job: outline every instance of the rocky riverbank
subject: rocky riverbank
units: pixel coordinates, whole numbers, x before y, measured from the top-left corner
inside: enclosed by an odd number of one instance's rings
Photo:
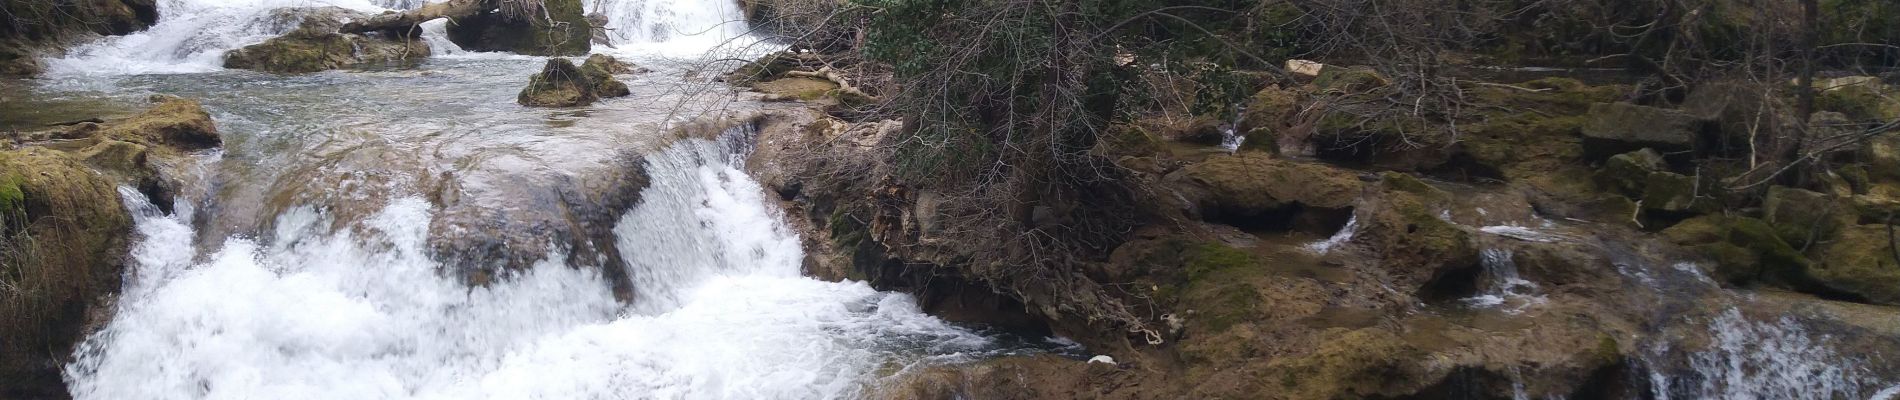
[[[0,137],[0,262],[0,272],[10,286],[0,293],[0,358],[0,381],[9,382],[0,394],[10,398],[36,398],[64,396],[60,373],[80,338],[103,321],[126,272],[127,247],[132,239],[132,221],[119,188],[130,188],[161,202],[156,205],[169,211],[172,191],[188,178],[181,171],[189,153],[215,148],[223,142],[214,123],[197,101],[157,95],[152,108],[136,116],[119,120],[79,122],[36,132],[12,132]]]
[[[1674,388],[1652,377],[1690,375],[1687,354],[1712,346],[1709,328],[1698,324],[1737,310],[1839,308],[1837,301],[1878,304],[1876,313],[1894,312],[1885,290],[1895,257],[1884,235],[1887,179],[1858,174],[1820,191],[1764,184],[1761,197],[1729,193],[1711,171],[1735,166],[1720,138],[1738,135],[1717,96],[1699,92],[1678,108],[1631,104],[1628,86],[1590,85],[1563,78],[1471,85],[1477,116],[1457,126],[1399,114],[1355,114],[1351,97],[1388,90],[1387,81],[1366,69],[1333,68],[1295,84],[1262,87],[1234,123],[1117,125],[1091,152],[1113,161],[1134,197],[1133,227],[1117,242],[1059,266],[970,264],[973,255],[999,250],[969,247],[971,213],[957,196],[915,186],[893,173],[891,150],[902,121],[852,121],[835,83],[805,92],[785,88],[814,68],[766,61],[739,72],[768,98],[805,99],[812,109],[765,118],[751,169],[781,196],[812,251],[808,272],[833,279],[857,279],[917,294],[929,312],[953,320],[1072,338],[1113,359],[1108,364],[1045,356],[1003,359],[918,372],[886,388],[892,398],[1156,398],[1181,396],[1215,398],[1641,398]],[[1817,331],[1844,332],[1870,355],[1900,352],[1900,342],[1848,314],[1816,312],[1788,318]],[[1837,150],[1841,170],[1858,171],[1889,163],[1887,137]],[[1025,226],[1051,229],[1080,223],[1055,204],[1026,214]],[[1765,304],[1730,289],[1803,292]],[[1840,109],[1900,110],[1900,102],[1872,100]],[[1245,138],[1238,147],[1219,148],[1221,132]],[[1887,94],[1893,88],[1875,82],[1865,88]],[[1871,377],[1895,373],[1877,365]],[[1458,136],[1420,134],[1455,129]]]

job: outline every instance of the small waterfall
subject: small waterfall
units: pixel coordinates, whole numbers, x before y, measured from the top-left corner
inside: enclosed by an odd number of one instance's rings
[[[1884,383],[1869,380],[1864,361],[1853,355],[1838,353],[1830,337],[1813,335],[1796,320],[1785,316],[1774,321],[1754,321],[1732,307],[1715,317],[1707,325],[1710,342],[1705,349],[1687,349],[1687,370],[1683,373],[1665,373],[1667,367],[1651,360],[1643,362],[1651,371],[1649,385],[1656,398],[1661,400],[1680,399],[1854,399],[1869,398],[1863,390],[1880,387]],[[1659,344],[1648,357],[1657,358],[1671,350],[1666,344]],[[1872,398],[1881,398],[1880,394],[1874,393]]]
[[[1480,263],[1484,270],[1486,280],[1481,292],[1477,296],[1463,300],[1468,304],[1481,308],[1500,307],[1504,312],[1514,314],[1521,313],[1527,308],[1548,301],[1539,293],[1539,285],[1521,278],[1511,250],[1496,248],[1485,248],[1480,251]]]
[[[855,397],[883,375],[929,360],[959,360],[996,350],[995,340],[947,324],[921,312],[910,295],[879,292],[860,282],[826,282],[800,276],[798,239],[763,200],[760,186],[733,166],[748,132],[741,127],[720,140],[686,139],[649,156],[650,188],[615,229],[641,294],[630,308],[614,301],[609,284],[598,270],[568,266],[557,252],[529,269],[506,272],[488,285],[472,286],[441,273],[452,268],[432,259],[426,244],[434,207],[419,197],[398,198],[361,223],[338,227],[323,211],[303,206],[281,214],[268,241],[233,236],[215,253],[193,252],[190,212],[163,215],[133,190],[121,191],[135,213],[138,234],[133,269],[113,320],[83,343],[65,374],[78,399],[162,398],[167,399],[421,399],[626,398],[787,399]]]
[[[756,275],[778,277],[797,277],[804,254],[796,237],[769,208],[760,207],[765,191],[732,164],[730,146],[709,140],[691,139],[676,143],[672,149],[647,157],[647,170],[652,184],[642,192],[642,204],[623,217],[616,229],[618,246],[627,262],[637,295],[636,309],[648,314],[677,309],[686,293],[680,292],[716,276]],[[726,137],[745,136],[752,127],[735,127]]]
[[[1359,223],[1356,213],[1350,217],[1345,225],[1327,239],[1312,243],[1306,245],[1306,249],[1317,254],[1325,254],[1329,252],[1333,249],[1350,241],[1359,228]]]
[[[674,0],[583,0],[584,12],[605,16],[608,22],[606,28],[611,45],[624,48],[621,52],[654,52],[670,55],[698,55],[710,49],[725,47],[733,48],[744,47],[745,43],[733,43],[747,38],[749,28],[736,1]]]

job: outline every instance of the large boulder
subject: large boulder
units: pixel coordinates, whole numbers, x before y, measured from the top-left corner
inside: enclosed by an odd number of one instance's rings
[[[1893,228],[1883,224],[1868,224],[1847,227],[1823,249],[1810,272],[1813,277],[1830,288],[1852,294],[1870,302],[1900,306],[1900,252],[1896,252]]]
[[[0,389],[0,397],[23,398],[64,395],[58,371],[87,323],[87,311],[106,295],[118,290],[131,222],[112,180],[90,169],[76,157],[60,151],[35,146],[17,150],[0,151],[0,288],[0,334],[0,380],[9,383]]]
[[[1425,298],[1437,299],[1442,293],[1444,278],[1471,272],[1479,266],[1479,248],[1472,232],[1442,218],[1431,205],[1444,200],[1439,194],[1406,189],[1395,176],[1388,176],[1387,189],[1361,212],[1359,230],[1350,239],[1378,255],[1377,263],[1400,289]]]
[[[66,396],[59,372],[76,343],[104,300],[119,289],[132,219],[121,199],[119,187],[135,188],[166,210],[176,178],[162,165],[173,165],[188,152],[218,146],[222,140],[209,116],[197,102],[170,96],[154,96],[154,106],[140,115],[120,120],[81,123],[40,132],[0,134],[0,184],[0,383],[0,398],[45,398]]]
[[[571,61],[561,58],[551,58],[544,67],[543,71],[532,76],[528,85],[519,94],[517,99],[520,104],[533,107],[569,107],[587,105],[603,97],[616,97],[629,95],[627,86],[613,78],[612,71],[625,69],[608,56],[590,57],[584,66],[575,66]]]
[[[1686,96],[1680,109],[1707,124],[1712,124],[1719,132],[1720,141],[1714,144],[1732,151],[1745,151],[1750,148],[1751,135],[1771,131],[1780,124],[1783,114],[1776,112],[1768,97],[1762,94],[1772,89],[1760,87],[1737,81],[1721,81],[1698,85]]]
[[[1811,243],[1825,242],[1839,234],[1843,228],[1853,225],[1858,218],[1858,213],[1849,200],[1826,194],[1807,190],[1776,186],[1770,188],[1763,204],[1763,219],[1774,227],[1775,233],[1785,241],[1797,247],[1804,248]]]
[[[590,83],[593,90],[600,97],[605,98],[626,96],[630,94],[630,87],[614,78],[615,74],[646,72],[646,70],[637,66],[621,62],[611,56],[596,54],[588,57],[580,67],[585,79]]]
[[[1694,150],[1703,124],[1692,115],[1679,111],[1618,102],[1593,104],[1581,128],[1587,155],[1595,159],[1644,148],[1652,148],[1664,153]]]
[[[586,54],[591,50],[592,25],[583,13],[581,0],[542,0],[513,2],[508,4],[538,5],[538,7],[505,6],[499,9],[485,11],[474,16],[460,19],[449,25],[447,31],[450,40],[464,49],[475,51],[501,51],[529,55],[552,56],[577,56]]]
[[[430,55],[431,49],[425,41],[415,37],[388,37],[380,33],[360,34],[338,32],[339,27],[347,21],[367,18],[366,14],[337,7],[279,9],[301,20],[298,27],[279,37],[228,52],[223,63],[226,68],[246,69],[285,74],[307,73],[366,65],[384,65],[405,63],[423,59]]]
[[[1600,170],[1596,172],[1596,177],[1600,184],[1611,190],[1630,196],[1641,196],[1644,192],[1650,174],[1667,170],[1663,156],[1652,149],[1645,148],[1640,150],[1616,155],[1606,160]]]
[[[1250,152],[1235,155],[1215,157],[1204,162],[1188,166],[1170,175],[1168,179],[1181,185],[1186,197],[1199,208],[1205,219],[1222,221],[1238,226],[1301,228],[1331,225],[1344,222],[1364,186],[1355,175],[1344,170],[1320,164],[1280,160],[1263,153]]]

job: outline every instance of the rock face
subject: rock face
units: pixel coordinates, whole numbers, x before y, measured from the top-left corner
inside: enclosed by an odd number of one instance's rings
[[[125,120],[72,125],[55,130],[14,135],[0,151],[0,283],[11,290],[0,290],[0,380],[9,383],[0,389],[0,398],[37,398],[65,396],[58,370],[89,322],[89,313],[119,288],[132,222],[116,186],[135,187],[165,208],[172,182],[154,160],[178,157],[188,151],[218,146],[222,142],[208,114],[194,101],[159,95],[152,110]]]
[[[30,76],[38,73],[41,68],[36,59],[43,56],[55,54],[77,36],[88,34],[109,35],[123,35],[144,29],[157,21],[158,13],[155,0],[80,0],[58,1],[32,0],[0,0],[0,15],[8,16],[9,23],[0,23],[0,76]]]
[[[549,59],[542,72],[532,75],[528,86],[521,91],[517,99],[520,104],[533,107],[569,107],[587,105],[601,98],[626,96],[630,93],[627,86],[613,77],[613,71],[629,71],[633,68],[620,63],[608,56],[597,55],[587,59],[583,65],[577,67],[570,61],[560,58]]]
[[[1586,120],[1581,128],[1585,141],[1586,152],[1602,157],[1647,147],[1665,153],[1694,150],[1702,125],[1694,116],[1680,111],[1620,103],[1602,103],[1591,106]]]
[[[503,51],[529,55],[552,56],[577,56],[589,53],[593,28],[583,13],[581,0],[543,0],[512,2],[498,10],[490,10],[467,18],[463,18],[448,26],[449,39],[465,49],[473,51]]]
[[[4,221],[4,237],[0,237],[0,279],[12,289],[0,293],[0,381],[10,382],[0,396],[26,398],[64,394],[59,379],[59,360],[69,353],[87,322],[86,312],[101,296],[117,291],[131,223],[111,180],[94,172],[74,156],[44,148],[0,151],[0,221]]]
[[[1205,220],[1217,220],[1237,226],[1254,227],[1301,228],[1330,234],[1329,229],[1315,227],[1338,227],[1351,212],[1353,204],[1362,192],[1362,183],[1350,173],[1316,164],[1279,160],[1262,153],[1250,152],[1232,156],[1215,158],[1182,169],[1168,178],[1196,189],[1186,191],[1188,200],[1197,204]],[[1321,216],[1309,211],[1320,211],[1331,215]],[[1338,221],[1317,221],[1311,219],[1330,219]]]
[[[278,10],[301,19],[298,27],[285,35],[226,53],[224,64],[226,68],[248,69],[283,74],[307,73],[365,65],[399,64],[424,59],[432,52],[426,42],[414,37],[386,37],[379,33],[365,34],[349,34],[337,32],[344,22],[368,17],[363,13],[335,7]]]

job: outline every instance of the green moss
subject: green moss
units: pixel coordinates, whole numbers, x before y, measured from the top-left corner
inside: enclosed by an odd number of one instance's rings
[[[827,221],[827,226],[833,243],[843,248],[856,248],[866,237],[866,230],[842,208],[833,211]]]
[[[1655,172],[1648,175],[1645,181],[1642,198],[1644,209],[1675,212],[1690,211],[1696,204],[1696,181],[1691,177],[1669,172]]]
[[[1257,265],[1255,259],[1249,254],[1218,243],[1196,243],[1183,248],[1182,256],[1184,269],[1187,274],[1190,283],[1204,281],[1209,278],[1221,276],[1238,271],[1243,271]]]
[[[1442,199],[1448,197],[1447,193],[1420,180],[1409,174],[1388,171],[1380,174],[1382,184],[1386,189],[1409,193],[1433,199]]]
[[[1327,65],[1322,68],[1320,73],[1313,82],[1317,86],[1323,89],[1353,92],[1363,92],[1388,85],[1390,81],[1371,67],[1362,66],[1342,67]]]
[[[1168,240],[1142,261],[1155,266],[1179,266],[1182,280],[1176,285],[1165,285],[1156,293],[1157,301],[1177,300],[1179,304],[1177,308],[1196,310],[1188,323],[1197,330],[1210,333],[1223,331],[1234,325],[1255,318],[1259,311],[1262,299],[1252,283],[1262,274],[1259,268],[1259,260],[1250,254],[1219,243]]]
[[[1623,358],[1618,341],[1613,336],[1606,334],[1599,334],[1598,343],[1592,352],[1592,356],[1599,365],[1613,365],[1621,362]]]
[[[25,209],[25,196],[21,188],[22,179],[17,171],[0,171],[0,234],[5,234],[16,228],[24,225]],[[9,165],[6,161],[0,159],[0,165]]]
[[[1868,87],[1856,85],[1838,88],[1820,93],[1815,99],[1815,105],[1818,110],[1839,112],[1847,116],[1850,120],[1857,121],[1889,120],[1899,117],[1894,109],[1894,105],[1877,91]]]
[[[1280,394],[1289,399],[1342,399],[1403,397],[1429,381],[1423,377],[1428,373],[1416,364],[1427,359],[1424,352],[1388,331],[1372,328],[1349,331],[1336,328],[1318,335],[1323,340],[1317,348],[1302,356],[1277,359],[1268,364],[1268,382],[1279,384]]]

